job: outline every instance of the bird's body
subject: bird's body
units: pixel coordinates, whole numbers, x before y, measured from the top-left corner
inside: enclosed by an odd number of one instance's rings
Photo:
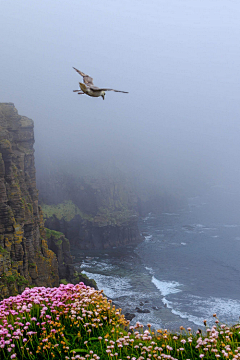
[[[97,89],[93,91],[90,87],[88,87],[84,84],[79,82],[80,87],[83,92],[88,95],[94,97],[104,96],[105,94],[106,93],[102,90],[99,90]]]
[[[84,84],[79,82],[80,90],[81,88],[82,92],[79,90],[73,90],[74,92],[78,92],[78,94],[85,94],[92,97],[100,97],[100,95],[103,99],[104,100],[105,95],[105,91],[112,91],[117,92],[128,93],[128,92],[111,89],[105,88],[99,88],[93,84],[93,78],[92,78],[88,75],[85,74],[79,70],[73,67],[73,69],[79,73],[83,78]]]

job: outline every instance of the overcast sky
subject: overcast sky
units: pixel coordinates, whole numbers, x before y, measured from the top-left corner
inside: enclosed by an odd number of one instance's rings
[[[238,189],[240,178],[240,99],[240,2],[236,0],[173,0],[48,0],[34,1],[0,0],[1,17],[0,28],[0,102],[13,102],[20,114],[34,119],[35,129],[37,169],[44,165],[44,161],[48,156],[54,161],[79,163],[94,162],[99,165],[111,162],[146,173],[152,173],[164,183],[171,183],[180,187],[203,182],[221,184]],[[73,66],[93,77],[95,85],[129,91],[129,94],[108,92],[104,100],[73,93],[82,79],[72,68]]]

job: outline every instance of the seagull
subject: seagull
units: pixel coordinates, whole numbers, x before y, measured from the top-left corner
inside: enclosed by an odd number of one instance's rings
[[[125,93],[129,93],[125,91],[121,91],[107,88],[100,88],[96,86],[94,86],[93,82],[93,78],[92,78],[88,75],[85,74],[79,70],[74,67],[72,68],[83,77],[84,84],[79,82],[80,88],[79,90],[72,90],[74,91],[72,92],[76,92],[79,94],[85,94],[92,97],[97,97],[101,96],[103,99],[104,100],[105,95],[105,91],[111,91]],[[81,88],[82,91],[80,91]]]

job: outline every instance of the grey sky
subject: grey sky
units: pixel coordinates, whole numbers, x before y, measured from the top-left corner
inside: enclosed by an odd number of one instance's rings
[[[153,172],[162,182],[171,183],[179,187],[199,181],[217,183],[225,182],[231,187],[240,180],[239,152],[240,114],[240,73],[239,69],[240,51],[239,43],[240,33],[240,2],[232,0],[90,0],[7,1],[1,0],[0,50],[0,102],[14,102],[20,114],[30,117],[35,123],[36,152],[37,158],[49,153],[53,160],[84,161],[108,162],[113,160],[143,172]],[[129,91],[129,94],[107,93],[105,101],[72,93],[82,78],[73,70],[73,66],[92,76],[96,85]]]

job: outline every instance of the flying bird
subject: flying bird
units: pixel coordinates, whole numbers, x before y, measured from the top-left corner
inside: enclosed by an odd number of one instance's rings
[[[97,97],[102,96],[103,100],[104,100],[105,95],[105,91],[111,91],[125,93],[129,93],[125,91],[121,91],[107,88],[100,88],[96,86],[94,86],[93,82],[93,78],[92,78],[88,75],[85,74],[79,70],[73,67],[74,70],[80,74],[83,78],[83,80],[84,84],[80,82],[79,81],[80,89],[78,90],[73,90],[73,92],[77,92],[79,94],[85,94],[92,97]],[[82,91],[79,90],[81,89]]]

